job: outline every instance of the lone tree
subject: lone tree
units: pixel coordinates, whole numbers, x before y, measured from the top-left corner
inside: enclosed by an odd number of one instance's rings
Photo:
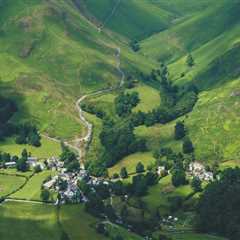
[[[179,140],[185,137],[186,133],[186,131],[185,126],[183,122],[177,122],[175,126],[175,139],[178,140]]]
[[[183,142],[183,147],[182,145],[183,153],[188,154],[193,153],[194,151],[194,147],[192,142],[190,138],[185,138]]]
[[[41,196],[40,196],[42,200],[42,201],[47,202],[48,201],[50,197],[50,193],[47,189],[43,189],[41,192]]]
[[[193,67],[195,65],[194,60],[191,54],[191,52],[187,57],[187,58],[186,62],[189,67]]]
[[[141,162],[139,162],[136,167],[136,173],[141,173],[145,171],[144,166]]]
[[[120,174],[121,178],[128,178],[128,173],[126,167],[122,167],[120,171]]]
[[[19,159],[18,159],[16,167],[18,171],[20,171],[25,172],[29,170],[29,166],[27,162],[28,156],[27,150],[25,148],[22,152],[22,157]]]

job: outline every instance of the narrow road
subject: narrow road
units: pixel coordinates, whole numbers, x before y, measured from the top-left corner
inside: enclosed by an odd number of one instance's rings
[[[84,152],[91,140],[93,132],[93,125],[85,118],[84,113],[84,112],[81,107],[81,103],[87,98],[103,94],[104,93],[108,93],[115,90],[119,89],[123,86],[125,78],[125,74],[123,70],[121,68],[121,49],[117,47],[116,52],[116,68],[120,75],[120,81],[117,87],[111,87],[107,89],[99,90],[99,91],[84,95],[76,101],[76,108],[79,114],[79,117],[81,121],[85,126],[87,128],[87,132],[85,136],[75,140],[76,144],[74,147],[78,152],[81,164],[81,167],[84,168],[84,161],[83,156],[84,158]]]
[[[120,81],[118,85],[118,86],[100,90],[82,96],[76,101],[75,106],[78,112],[80,121],[82,122],[85,127],[87,131],[86,135],[80,138],[78,138],[73,141],[69,142],[65,141],[64,144],[78,152],[78,154],[81,168],[84,169],[84,160],[86,148],[87,148],[92,138],[93,132],[93,125],[85,118],[84,113],[84,112],[81,107],[81,103],[87,98],[99,95],[108,93],[121,88],[124,84],[125,78],[125,74],[123,70],[121,68],[121,49],[120,47],[116,47],[116,68],[120,75]],[[100,33],[107,23],[115,13],[117,10],[121,2],[121,0],[117,0],[117,1],[111,12],[107,18],[104,21],[100,27],[95,26],[95,24],[88,21],[89,22],[97,28],[99,33]],[[42,134],[45,137],[51,140],[58,142],[60,142],[60,140],[55,138],[52,138],[46,135]]]
[[[121,88],[124,84],[125,80],[125,74],[123,70],[121,68],[121,48],[117,47],[115,57],[116,55],[116,68],[120,76],[120,80],[118,85],[116,87],[112,87],[93,92],[80,97],[76,102],[75,107],[79,115],[79,118],[81,122],[82,122],[86,129],[86,135],[82,137],[76,139],[70,143],[66,141],[63,143],[67,146],[73,149],[78,153],[79,157],[80,164],[82,169],[84,169],[84,157],[85,151],[89,144],[91,140],[93,132],[93,125],[87,120],[81,107],[81,103],[83,103],[87,98],[108,93],[116,90]],[[54,138],[48,136],[44,134],[41,135],[44,136],[44,137],[56,142],[60,142],[61,140]]]

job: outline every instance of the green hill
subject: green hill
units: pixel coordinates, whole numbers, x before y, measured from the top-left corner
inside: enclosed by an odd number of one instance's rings
[[[194,15],[179,22],[176,22],[172,27],[167,30],[153,36],[143,41],[141,45],[143,54],[155,59],[159,61],[172,62],[189,52],[190,52],[202,46],[230,29],[238,24],[239,22],[238,12],[240,7],[238,2],[234,1],[231,2],[223,0],[215,1],[215,5],[210,5],[203,11],[196,12]],[[210,1],[211,3],[214,1]]]
[[[136,0],[127,1],[125,0],[121,1],[117,0],[104,0],[100,1],[96,0],[85,0],[84,2],[86,6],[87,11],[96,18],[99,23],[99,26],[104,26],[130,39],[135,39],[143,38],[148,36],[154,32],[158,32],[166,29],[174,18],[174,14],[166,10],[162,9],[158,7],[154,4],[149,1],[145,0],[138,1]]]
[[[43,1],[37,0],[31,1],[25,0],[11,1],[1,3],[0,12],[0,43],[1,47],[0,56],[0,66],[1,70],[0,77],[2,86],[6,88],[5,93],[18,92],[22,97],[21,102],[18,98],[18,104],[21,111],[15,116],[14,121],[24,121],[29,119],[38,125],[41,131],[50,135],[68,139],[83,133],[74,105],[76,99],[85,93],[94,91],[118,84],[119,80],[119,74],[116,68],[116,47],[122,44],[116,43],[104,33],[99,33],[94,25],[88,22],[81,14],[76,6],[69,1]],[[121,57],[125,60],[127,70],[131,71],[139,67],[149,69],[152,63],[143,62],[139,59],[129,52],[128,48],[123,46]]]

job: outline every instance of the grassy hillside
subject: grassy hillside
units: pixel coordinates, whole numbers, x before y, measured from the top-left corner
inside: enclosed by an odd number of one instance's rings
[[[167,0],[169,1],[163,0],[150,0],[148,1],[155,5],[170,12],[172,12],[179,16],[184,17],[188,17],[197,12],[205,10],[208,7],[213,6],[220,0],[210,0],[212,1],[206,0],[200,0],[202,1],[194,0],[190,1],[186,0],[176,0],[178,1],[172,0]]]
[[[0,57],[0,80],[1,88],[6,94],[15,96],[20,110],[12,121],[16,122],[31,121],[39,127],[40,131],[59,138],[68,139],[84,134],[84,130],[79,121],[74,104],[77,98],[86,93],[118,84],[119,74],[116,68],[116,47],[122,44],[117,41],[113,40],[104,33],[99,33],[96,27],[85,19],[77,7],[70,1],[63,0],[59,1],[19,0],[15,1],[11,0],[0,5],[0,42],[1,46]],[[138,68],[145,70],[151,68],[153,63],[145,61],[131,53],[128,48],[122,45],[122,64],[127,72],[133,72]]]
[[[168,62],[169,66],[170,79],[179,85],[183,85],[192,82],[197,85],[200,91],[198,102],[193,111],[183,118],[187,127],[189,134],[195,145],[196,159],[206,162],[223,161],[231,159],[235,160],[239,157],[237,140],[239,131],[238,113],[237,108],[238,104],[239,78],[240,74],[239,69],[239,43],[240,41],[238,12],[240,8],[239,2],[234,1],[232,2],[221,0],[212,5],[210,0],[208,7],[203,11],[196,11],[192,16],[190,12],[187,16],[164,32],[155,35],[143,41],[141,53],[152,59]],[[150,128],[142,127],[137,128],[136,132],[139,136],[147,138],[149,148],[153,150],[165,146],[169,146],[173,148],[177,151],[181,150],[182,142],[173,140],[175,122],[164,125],[156,125]],[[186,62],[187,56],[190,51],[195,63],[193,67],[189,67]],[[164,6],[170,8],[178,7],[178,3],[183,1],[174,2],[170,1]],[[180,8],[179,14],[185,14],[189,11]],[[194,5],[200,10],[206,2],[201,6]],[[162,4],[165,2],[159,0],[157,4]],[[182,4],[183,7],[187,5]]]
[[[179,22],[180,23],[176,22],[172,27],[165,31],[161,33],[155,35],[147,39],[142,42],[142,50],[141,52],[151,58],[154,58],[159,61],[172,62],[185,54],[194,50],[198,48],[222,34],[223,32],[227,31],[239,23],[238,13],[240,7],[238,2],[234,1],[231,2],[223,0],[215,1],[215,4],[210,6],[202,11],[198,12],[191,17]]]
[[[61,150],[60,143],[55,142],[43,137],[41,141],[41,147],[35,147],[28,145],[19,145],[15,143],[15,139],[13,138],[9,138],[4,141],[1,142],[0,147],[0,151],[10,153],[12,156],[17,155],[15,156],[20,156],[24,148],[28,150],[27,151],[31,153],[31,155],[37,157],[41,159],[43,158],[47,158],[53,156],[59,156],[61,152]]]
[[[84,2],[88,11],[99,21],[99,26],[103,25],[107,28],[124,36],[130,39],[134,39],[143,38],[150,35],[154,32],[158,32],[166,29],[174,18],[174,14],[164,9],[162,9],[149,1],[145,0],[138,1],[136,0],[127,1],[111,0],[104,0],[100,1],[94,0],[85,0]],[[118,26],[121,25],[121,27]]]

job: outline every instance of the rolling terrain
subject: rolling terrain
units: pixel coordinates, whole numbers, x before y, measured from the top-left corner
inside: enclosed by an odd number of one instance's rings
[[[0,198],[7,196],[14,200],[0,204],[0,235],[4,240],[19,239],[79,240],[83,239],[142,240],[144,235],[158,238],[163,233],[175,240],[224,240],[213,235],[199,234],[195,231],[195,220],[193,212],[201,194],[194,191],[191,178],[187,176],[183,185],[175,186],[172,181],[174,170],[166,171],[166,175],[158,177],[154,185],[149,185],[144,195],[134,193],[132,181],[150,172],[156,173],[157,153],[160,149],[170,147],[175,153],[182,152],[184,139],[176,140],[174,128],[177,122],[182,121],[186,128],[186,134],[192,141],[195,153],[190,156],[205,166],[213,167],[217,162],[220,170],[230,167],[239,166],[240,118],[239,112],[240,100],[240,1],[217,0],[22,0],[0,1],[0,95],[8,96],[17,103],[18,110],[9,121],[13,123],[31,122],[37,126],[41,135],[41,147],[15,144],[15,136],[0,140],[0,151],[20,156],[23,148],[41,160],[54,156],[58,157],[63,150],[61,142],[65,143],[77,153],[82,161],[81,168],[99,164],[107,170],[99,179],[114,182],[122,181],[124,187],[121,194],[111,192],[103,201],[107,210],[121,221],[112,223],[106,214],[90,215],[83,204],[69,204],[58,206],[51,204],[57,199],[57,192],[50,194],[49,204],[45,204],[41,197],[42,185],[49,175],[54,176],[58,173],[49,169],[33,174],[33,169],[24,173],[20,173],[14,169],[0,169]],[[188,112],[163,123],[146,124],[146,120],[135,126],[132,121],[129,126],[137,140],[146,140],[146,147],[131,152],[120,158],[109,167],[104,160],[106,148],[103,139],[103,132],[109,127],[113,134],[127,122],[140,111],[145,116],[159,108],[173,110],[166,104],[164,88],[158,77],[151,79],[156,71],[160,77],[163,66],[167,69],[167,78],[179,95],[184,95],[184,90],[194,86],[197,90],[197,100],[192,109]],[[139,101],[131,110],[129,115],[121,116],[117,110],[117,99],[122,94],[136,94]],[[162,226],[157,225],[148,232],[137,232],[131,225],[136,223],[136,229],[160,219],[168,224]],[[132,136],[130,131],[119,141],[125,143]],[[107,235],[97,228],[99,223],[104,223]],[[84,111],[83,105],[92,107],[94,111]],[[124,167],[127,172],[127,178],[120,175]],[[140,161],[143,165],[143,170],[138,171],[137,166]],[[114,138],[105,140],[110,145],[114,142]],[[177,161],[172,154],[173,166],[177,165]],[[137,43],[139,48],[134,50],[132,42]],[[177,218],[176,223],[170,221],[168,217]],[[190,55],[192,59],[192,64],[187,63]],[[203,191],[208,182],[203,181]],[[123,219],[129,220],[130,224],[125,224]],[[11,224],[12,232],[7,231]],[[129,80],[132,85],[127,87]]]
[[[122,46],[122,57],[127,71],[133,71],[139,67],[148,70],[154,63],[142,61],[131,53],[127,47],[112,40],[113,37],[98,32],[97,27],[86,19],[71,1],[43,1],[37,0],[31,1],[25,0],[23,1],[9,1],[1,5],[0,9],[1,15],[0,19],[1,33],[0,41],[1,45],[0,59],[1,75],[1,87],[7,95],[12,94],[16,99],[21,110],[13,117],[12,122],[21,122],[30,121],[37,125],[42,133],[52,137],[67,140],[73,139],[78,136],[84,135],[85,129],[78,117],[75,107],[75,101],[81,96],[87,93],[117,85],[119,80],[119,73],[116,66],[115,50],[118,45]]]

